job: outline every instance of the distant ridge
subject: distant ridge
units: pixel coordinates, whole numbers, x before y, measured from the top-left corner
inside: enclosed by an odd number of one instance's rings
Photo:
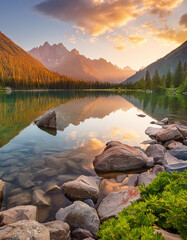
[[[71,51],[67,50],[62,43],[58,44],[50,45],[47,41],[42,46],[34,48],[28,52],[31,54],[31,55],[43,63],[47,68],[60,74],[64,74],[69,76],[73,78],[82,79],[88,81],[110,82],[111,83],[121,83],[125,79],[131,76],[136,72],[129,67],[121,69],[109,62],[107,62],[104,58],[92,60],[82,55],[75,49]]]
[[[187,62],[187,41],[185,41],[182,45],[177,48],[162,58],[151,64],[141,70],[137,72],[132,76],[123,82],[125,84],[130,83],[134,83],[138,81],[145,76],[147,69],[150,73],[151,77],[153,76],[156,69],[157,69],[160,76],[166,75],[169,69],[173,75],[179,61],[180,60],[181,60],[183,64],[186,60]]]

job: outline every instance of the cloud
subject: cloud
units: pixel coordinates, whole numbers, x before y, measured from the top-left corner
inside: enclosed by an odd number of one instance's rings
[[[136,44],[141,43],[146,41],[147,40],[143,37],[141,37],[136,35],[132,35],[127,38],[131,41],[131,42]]]
[[[69,40],[72,44],[76,44],[76,39],[74,35],[73,34]]]
[[[142,2],[142,0],[125,0],[127,1],[121,0],[46,0],[34,6],[35,10],[40,13],[46,15],[64,22],[71,22],[75,24],[79,28],[94,36],[96,36],[104,33],[108,30],[112,30],[117,27],[123,26],[132,19],[133,19],[140,15],[141,11],[140,5]]]
[[[107,40],[114,43],[115,45],[114,44],[113,48],[120,51],[125,49],[125,41],[124,43],[125,37],[121,35],[113,36],[108,35],[106,38]]]
[[[187,13],[181,16],[179,24],[182,26],[185,26],[183,27],[187,28]]]

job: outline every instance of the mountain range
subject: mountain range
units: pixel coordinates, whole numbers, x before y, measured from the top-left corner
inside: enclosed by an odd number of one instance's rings
[[[82,55],[75,49],[68,51],[66,47],[62,43],[58,44],[51,45],[46,41],[42,46],[34,48],[28,52],[32,55],[32,56],[44,64],[45,67],[51,70],[60,74],[64,74],[70,77],[78,79],[82,79],[88,81],[94,81],[116,83],[120,83],[134,74],[136,72],[129,67],[125,67],[124,69],[119,68],[111,63],[102,58],[92,60]]]
[[[156,69],[157,69],[160,76],[166,75],[169,69],[173,75],[180,59],[183,62],[181,63],[187,62],[187,41],[184,42],[184,43],[174,50],[170,52],[170,53],[144,68],[137,72],[122,83],[126,84],[129,83],[134,83],[138,81],[142,78],[145,78],[146,73],[147,69],[150,73],[150,75],[152,78],[154,74]]]

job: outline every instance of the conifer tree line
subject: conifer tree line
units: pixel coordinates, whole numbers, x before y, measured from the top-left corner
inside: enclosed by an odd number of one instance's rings
[[[183,65],[181,60],[179,60],[177,67],[173,75],[171,72],[172,71],[168,70],[167,74],[160,77],[157,69],[156,69],[152,79],[148,70],[146,72],[145,78],[140,79],[139,81],[133,84],[132,83],[126,84],[125,85],[126,88],[133,89],[141,89],[148,90],[146,89],[155,90],[160,90],[168,88],[178,88],[185,91],[187,90],[187,62],[183,62],[185,63]]]

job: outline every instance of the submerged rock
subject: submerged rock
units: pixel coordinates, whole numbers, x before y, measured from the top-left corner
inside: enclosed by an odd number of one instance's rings
[[[50,236],[50,240],[71,240],[71,235],[70,228],[68,224],[64,222],[56,220],[56,221],[49,222],[42,224],[49,230]]]
[[[49,197],[47,196],[45,196],[45,192],[41,190],[35,190],[33,193],[33,198],[32,196],[33,200],[33,204],[36,206],[41,207],[50,207],[51,203],[51,201]]]
[[[8,206],[9,208],[12,207],[26,205],[30,203],[31,203],[31,196],[30,192],[24,192],[26,191],[22,192],[16,195],[12,196],[8,198]]]
[[[62,188],[67,196],[68,197],[71,199],[76,200],[82,200],[91,199],[94,201],[96,201],[98,199],[99,195],[99,187],[98,189],[101,179],[102,178],[91,176],[83,176],[83,175],[72,181],[70,181],[62,185]]]
[[[103,221],[109,219],[107,218],[117,217],[119,212],[123,211],[122,210],[130,205],[132,201],[140,200],[140,194],[137,189],[136,187],[130,187],[130,188],[116,192],[112,192],[107,195],[101,202],[97,210],[99,216],[102,222]]]
[[[148,146],[145,152],[148,157],[153,157],[154,161],[154,164],[163,164],[164,162],[164,157],[166,149],[161,145],[159,144],[156,144]]]
[[[99,172],[108,172],[123,171],[132,170],[136,169],[141,168],[144,166],[148,159],[146,155],[140,150],[122,143],[118,142],[109,142],[103,152],[100,155],[96,156],[93,163],[96,171]]]
[[[93,234],[95,234],[99,229],[100,222],[96,211],[94,208],[90,207],[86,204],[80,201],[75,201],[73,204],[65,208],[61,208],[56,214],[56,219],[62,221],[66,222],[73,228],[81,228],[85,229],[89,231]]]
[[[12,239],[19,240],[27,240],[31,239],[36,240],[50,240],[50,236],[49,231],[46,227],[39,223],[35,221],[24,220],[22,221],[18,221],[18,222],[7,225],[4,226],[0,228],[0,240],[14,240]]]
[[[55,111],[51,112],[49,112],[38,118],[33,122],[39,127],[43,127],[56,129],[57,128],[56,115]]]
[[[3,226],[9,224],[14,223],[18,221],[25,220],[37,220],[37,210],[36,206],[28,205],[26,206],[19,206],[3,211],[0,212],[0,226]]]

